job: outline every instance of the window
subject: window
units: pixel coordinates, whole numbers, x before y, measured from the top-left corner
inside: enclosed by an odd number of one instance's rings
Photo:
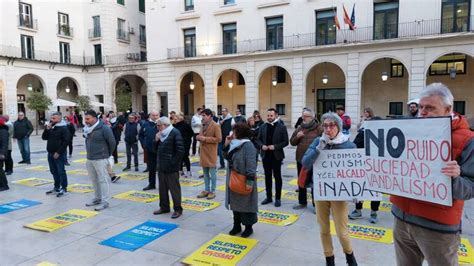
[[[195,57],[196,55],[196,39],[195,28],[191,28],[189,29],[185,29],[184,32],[184,49],[185,57]]]
[[[125,5],[125,0],[117,0],[117,4],[124,5]]]
[[[470,0],[442,0],[441,29],[441,33],[462,32],[469,31],[470,17]]]
[[[139,0],[139,11],[145,13],[145,0]]]
[[[29,59],[34,59],[34,41],[32,36],[25,35],[21,35],[21,52],[22,58]]]
[[[246,105],[244,104],[242,105],[237,105],[237,109],[240,110],[240,111],[242,115],[246,115]]]
[[[117,21],[117,38],[122,40],[129,41],[129,34],[126,29],[125,22],[125,20],[118,18]]]
[[[276,109],[279,115],[285,115],[285,104],[276,104],[275,110]]]
[[[402,115],[403,113],[403,102],[390,102],[389,105],[389,115]]]
[[[337,11],[333,10],[326,10],[324,11],[316,11],[316,45],[336,44],[336,27],[334,17]]]
[[[316,107],[317,117],[320,118],[322,114],[331,111],[335,112],[335,109],[337,105],[345,105],[345,89],[341,88],[336,88],[338,89],[318,89],[316,94],[317,98],[317,103]]]
[[[455,113],[456,112],[462,115],[465,115],[465,106],[466,102],[464,101],[454,101],[453,109]]]
[[[403,77],[404,75],[404,69],[403,65],[400,61],[393,59],[391,61],[391,77]]]
[[[19,25],[23,27],[33,28],[33,24],[32,5],[20,2],[19,3]]]
[[[281,15],[280,17],[268,18],[266,20],[266,25],[267,29],[266,36],[266,50],[270,50],[283,49],[283,18]]]
[[[245,81],[243,76],[239,71],[238,76],[238,81],[237,85],[245,85]]]
[[[236,42],[237,40],[236,23],[231,23],[229,24],[224,24],[222,25],[223,33],[223,54],[235,54],[237,51],[237,46]]]
[[[139,25],[139,34],[140,34],[139,36],[140,44],[146,44],[146,26],[144,25]]]
[[[140,62],[146,62],[147,60],[147,52],[145,51],[140,51]]]
[[[432,64],[431,65],[429,70],[429,74],[432,75],[449,75],[451,70],[455,70],[457,75],[458,74],[465,74],[466,72],[466,55],[462,54],[452,54],[450,55],[442,56]]]
[[[374,19],[373,36],[374,40],[397,38],[398,36],[398,16],[399,2],[392,2],[374,3]]]
[[[99,44],[95,45],[94,46],[94,50],[95,64],[97,65],[101,65],[102,63],[102,56],[101,45]]]
[[[277,82],[280,83],[286,83],[286,70],[284,68],[278,67],[277,68]]]
[[[70,59],[70,45],[69,43],[61,42],[59,43],[60,55],[60,62],[64,64],[69,64],[71,63]]]
[[[61,35],[67,36],[71,36],[71,30],[69,24],[69,18],[68,14],[66,14],[58,12],[58,34]]]
[[[185,11],[189,11],[194,10],[194,0],[184,0],[185,6]]]
[[[101,31],[100,20],[100,16],[94,16],[92,17],[93,21],[93,28],[91,36],[92,37],[94,38],[101,37]]]
[[[235,0],[224,0],[224,5],[226,5],[235,4]]]

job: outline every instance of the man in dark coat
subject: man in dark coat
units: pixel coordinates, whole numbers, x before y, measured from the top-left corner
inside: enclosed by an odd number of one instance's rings
[[[187,177],[192,177],[191,170],[191,163],[189,157],[189,152],[191,147],[191,143],[194,136],[194,132],[191,126],[185,121],[183,115],[181,114],[177,114],[175,120],[175,124],[173,125],[181,134],[183,140],[184,146],[184,152],[183,163],[186,167],[187,172],[184,175],[184,171],[182,175],[182,176]]]
[[[148,158],[147,159],[147,165],[149,176],[149,182],[148,186],[143,189],[145,191],[153,189],[156,189],[156,165],[157,155],[156,150],[154,146],[155,136],[158,131],[156,126],[156,122],[158,119],[159,113],[156,111],[152,111],[149,116],[149,120],[144,123],[140,130],[139,135],[139,139],[147,153]]]
[[[9,135],[9,128],[5,123],[5,119],[2,117],[0,117],[0,191],[4,191],[9,189],[8,183],[6,177],[4,169],[5,160],[7,156],[8,149]]]
[[[170,119],[166,117],[161,117],[157,123],[159,130],[158,134],[156,135],[157,155],[158,156],[157,165],[159,181],[160,209],[154,212],[153,214],[157,215],[170,212],[169,192],[173,200],[173,205],[174,211],[171,217],[172,219],[176,219],[182,215],[183,211],[181,204],[181,190],[179,180],[179,170],[182,164],[182,160],[184,153],[184,147],[181,133],[171,125]]]
[[[68,181],[67,178],[67,174],[65,170],[65,164],[67,160],[67,148],[71,140],[71,137],[66,122],[62,120],[62,115],[59,111],[52,114],[50,122],[46,126],[41,138],[47,141],[48,160],[50,171],[54,179],[54,188],[51,190],[46,192],[47,195],[56,193],[58,198],[62,196],[67,192]]]
[[[140,129],[140,126],[136,117],[135,113],[131,113],[128,117],[128,122],[125,124],[124,129],[125,134],[124,139],[126,146],[126,150],[127,162],[126,167],[122,171],[127,171],[131,169],[131,158],[133,153],[134,161],[135,171],[139,172],[138,163],[138,133]]]
[[[18,112],[18,119],[14,123],[14,138],[17,139],[20,152],[21,152],[22,160],[18,164],[31,164],[30,159],[30,146],[29,137],[33,131],[32,123],[28,120],[23,112]]]
[[[285,156],[283,148],[289,145],[289,139],[286,127],[280,121],[277,110],[271,107],[267,112],[267,122],[260,127],[259,134],[256,141],[261,153],[265,175],[266,195],[266,199],[262,201],[262,205],[268,204],[272,202],[272,174],[275,179],[275,207],[281,207],[281,197],[282,183],[281,168],[282,162]]]

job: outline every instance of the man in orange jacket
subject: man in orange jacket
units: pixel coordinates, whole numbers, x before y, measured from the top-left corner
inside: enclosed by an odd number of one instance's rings
[[[453,160],[447,163],[442,170],[443,175],[452,176],[452,193],[453,203],[451,207],[443,206],[438,204],[396,196],[391,196],[390,200],[393,204],[392,212],[395,217],[394,234],[397,265],[422,265],[425,258],[429,265],[458,265],[458,259],[457,252],[460,241],[461,223],[464,201],[474,197],[474,132],[470,131],[469,126],[465,118],[453,112],[453,95],[447,87],[440,83],[435,83],[428,86],[421,92],[419,106],[419,117],[452,116],[452,148]]]

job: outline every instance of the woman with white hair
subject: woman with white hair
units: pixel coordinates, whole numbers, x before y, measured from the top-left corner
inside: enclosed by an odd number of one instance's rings
[[[320,236],[326,260],[326,265],[330,266],[335,264],[335,260],[333,251],[332,238],[330,232],[330,216],[332,213],[337,235],[341,244],[346,257],[347,265],[352,266],[357,266],[349,236],[348,223],[348,202],[344,201],[316,201],[317,219],[320,226]],[[314,163],[318,157],[321,150],[332,149],[352,149],[356,148],[355,144],[349,141],[349,136],[343,133],[343,120],[335,113],[329,112],[322,115],[322,124],[323,132],[322,136],[315,139],[306,151],[302,160],[303,167],[307,169],[312,169]]]

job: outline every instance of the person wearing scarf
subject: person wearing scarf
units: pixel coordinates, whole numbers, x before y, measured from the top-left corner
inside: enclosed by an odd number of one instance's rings
[[[330,231],[330,216],[332,215],[339,240],[345,253],[347,265],[352,266],[356,266],[357,264],[353,251],[349,235],[348,224],[348,215],[349,209],[348,202],[344,201],[316,201],[317,219],[320,226],[320,236],[326,260],[326,265],[331,266],[335,265],[335,259],[333,251],[332,238]],[[321,150],[330,149],[352,149],[356,148],[355,144],[349,141],[349,135],[343,134],[343,122],[338,114],[330,112],[322,115],[322,121],[323,133],[321,137],[315,139],[307,149],[302,159],[302,165],[307,169],[312,169],[314,163],[318,157]]]

